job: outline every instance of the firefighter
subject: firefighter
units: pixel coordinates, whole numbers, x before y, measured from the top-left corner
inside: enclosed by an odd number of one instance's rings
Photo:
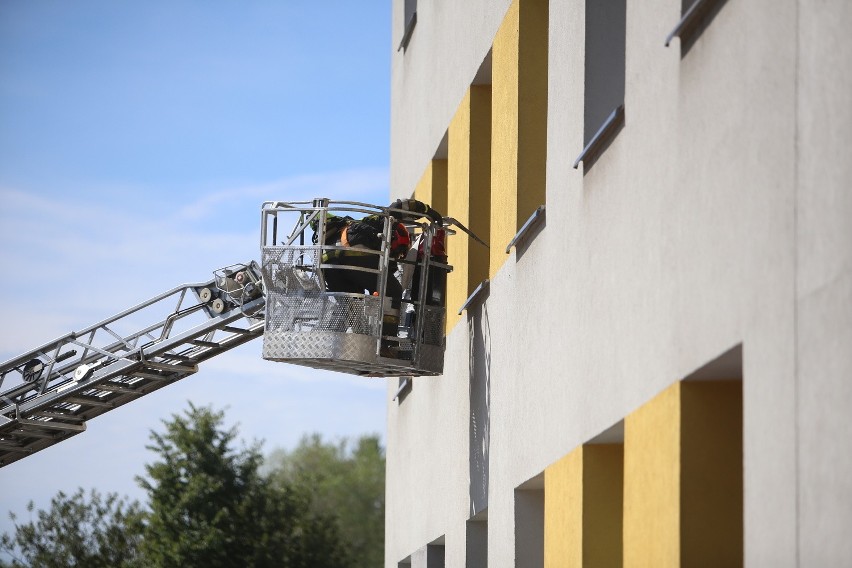
[[[373,215],[357,221],[347,217],[336,217],[328,220],[326,226],[326,244],[347,247],[348,250],[329,251],[323,255],[323,264],[365,268],[379,270],[380,255],[367,251],[380,251],[385,219],[381,217]],[[343,269],[328,269],[324,273],[327,289],[334,292],[365,293],[371,294],[378,291],[378,280],[375,273]],[[401,222],[395,221],[392,227],[390,255],[386,285],[386,296],[392,298],[397,309],[402,293],[401,286],[394,276],[398,260],[408,252],[410,244],[409,232]]]
[[[364,268],[378,270],[380,265],[380,255],[368,251],[380,251],[384,230],[385,216],[371,215],[359,220],[327,214],[324,244],[345,247],[345,250],[332,250],[323,254],[323,264],[341,266],[323,271],[327,291],[377,295],[379,282],[375,273],[348,269],[344,267]],[[390,307],[383,310],[382,336],[397,337],[399,314],[403,290],[395,275],[398,261],[405,257],[411,245],[411,238],[403,222],[392,220],[388,268],[385,283],[385,296],[390,299]],[[426,204],[413,199],[395,201],[390,205],[391,215],[397,218],[414,220],[425,216],[438,223],[442,221],[441,215]],[[396,356],[389,342],[382,342],[382,356]],[[314,243],[318,240],[317,227],[314,226]]]
[[[378,215],[371,215],[357,221],[349,216],[342,217],[327,213],[324,244],[345,248],[325,251],[321,259],[326,267],[323,271],[326,289],[331,292],[378,295],[379,273],[357,270],[362,268],[378,271],[381,265],[381,255],[375,253],[381,249],[384,232],[385,217]],[[387,337],[396,337],[398,333],[399,317],[402,293],[402,287],[394,275],[397,269],[397,260],[405,256],[410,246],[410,236],[404,225],[398,221],[393,221],[391,228],[391,240],[385,286],[386,303],[382,310],[383,315],[381,334]],[[387,357],[397,357],[398,349],[386,338],[380,344],[380,355]],[[342,322],[338,322],[342,329],[346,328],[346,310],[337,311],[336,318],[344,318]],[[317,241],[316,227],[313,241]]]

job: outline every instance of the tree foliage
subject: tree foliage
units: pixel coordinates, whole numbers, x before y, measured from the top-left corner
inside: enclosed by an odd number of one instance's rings
[[[288,486],[267,484],[258,471],[262,458],[257,445],[237,451],[232,447],[237,435],[237,429],[223,430],[223,413],[190,405],[184,416],[175,415],[171,421],[165,422],[165,434],[152,433],[153,444],[149,447],[160,459],[146,466],[147,478],[138,478],[140,485],[148,492],[150,512],[142,546],[148,566],[165,568],[193,566],[218,567],[242,566],[247,567],[285,566],[323,568],[349,565],[333,522],[309,508],[308,500]]]
[[[346,439],[336,444],[326,443],[317,434],[304,438],[293,452],[278,451],[271,456],[266,477],[260,470],[262,459],[259,444],[237,448],[237,428],[224,428],[224,412],[189,405],[185,412],[166,421],[161,432],[152,432],[149,448],[157,457],[145,467],[146,476],[136,478],[147,494],[147,510],[135,502],[129,504],[112,493],[104,497],[94,490],[87,495],[82,488],[69,497],[60,491],[47,511],[38,510],[36,520],[16,526],[13,534],[0,537],[1,568],[45,567],[184,568],[188,567],[305,568],[371,567],[383,565],[384,517],[384,453],[377,436],[362,437],[352,446]],[[29,505],[31,518],[35,506]]]
[[[316,515],[335,518],[343,541],[353,557],[352,566],[370,568],[384,564],[385,461],[384,452],[378,436],[363,436],[352,445],[345,439],[336,444],[324,442],[318,433],[302,438],[298,447],[291,452],[280,450],[273,452],[268,462],[270,482],[278,487],[291,487],[300,494],[310,496],[309,509]]]
[[[88,497],[82,487],[69,497],[62,491],[52,498],[49,510],[39,510],[35,520],[18,525],[16,515],[9,513],[15,525],[14,535],[4,534],[0,539],[0,550],[12,559],[7,562],[0,561],[0,565],[13,568],[35,567],[60,568],[85,566],[92,568],[132,568],[144,566],[140,557],[140,545],[143,528],[143,514],[138,502],[127,503],[116,494],[102,495],[93,489]],[[30,501],[28,511],[32,514],[35,505]]]

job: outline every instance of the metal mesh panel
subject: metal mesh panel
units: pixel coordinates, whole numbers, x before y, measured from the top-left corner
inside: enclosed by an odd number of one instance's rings
[[[422,333],[422,343],[430,345],[443,346],[444,342],[444,327],[445,309],[440,306],[430,306],[428,305],[424,307],[424,319]],[[414,303],[403,302],[401,311],[405,314],[400,330],[402,338],[415,338],[417,329],[416,306]]]
[[[438,375],[443,373],[444,350],[443,346],[422,345],[420,347],[419,361],[417,367],[423,375]]]
[[[381,306],[378,298],[356,294],[324,292],[316,262],[320,255],[319,247],[263,247],[263,275],[267,292],[266,331],[293,331],[297,332],[326,331],[361,334],[378,338],[381,322]]]
[[[262,273],[267,295],[263,357],[267,359],[367,376],[434,375],[443,372],[444,308],[437,306],[423,306],[422,342],[417,345],[416,320],[410,313],[402,321],[400,338],[382,338],[383,305],[379,296],[326,291],[320,268],[322,252],[319,246],[263,246]],[[415,304],[404,303],[400,313],[410,312]]]
[[[381,312],[379,298],[338,293],[312,292],[299,292],[288,294],[277,292],[268,292],[267,299],[266,331],[292,331],[297,332],[326,331],[367,335],[375,338],[379,337],[381,322]]]
[[[444,340],[444,319],[445,311],[443,307],[430,306],[426,306],[424,312],[424,320],[422,343],[437,346],[443,346]]]
[[[321,253],[319,247],[311,246],[268,246],[263,248],[262,255],[262,272],[267,291],[273,291],[282,293],[299,291],[310,292],[320,292],[324,290],[319,277],[317,260]]]

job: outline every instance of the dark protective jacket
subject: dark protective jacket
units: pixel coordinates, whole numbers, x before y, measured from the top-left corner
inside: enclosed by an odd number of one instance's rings
[[[344,246],[360,246],[374,250],[380,250],[384,228],[384,221],[382,217],[376,215],[372,215],[359,220],[356,220],[349,216],[338,216],[328,213],[326,220],[324,245],[334,245],[339,242]],[[318,222],[313,222],[312,227],[315,231],[312,241],[316,244],[318,240]]]

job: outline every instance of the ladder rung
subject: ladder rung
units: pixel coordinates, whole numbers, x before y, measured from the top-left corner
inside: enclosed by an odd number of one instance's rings
[[[41,438],[54,438],[56,434],[53,432],[42,432],[31,430],[27,430],[20,429],[11,433],[17,436],[23,436]]]
[[[65,402],[84,405],[104,407],[109,407],[111,408],[116,406],[112,402],[104,401],[96,399],[84,397],[70,397],[65,399]]]
[[[157,374],[153,373],[149,373],[142,371],[137,371],[130,374],[132,377],[142,378],[150,380],[163,381],[172,380],[172,377]]]
[[[188,356],[179,354],[169,353],[164,353],[160,356],[165,359],[172,359],[177,361],[181,361],[181,362],[194,364],[195,360]]]
[[[85,420],[77,415],[61,413],[57,412],[41,411],[34,414],[34,416],[37,416],[49,418],[54,418],[64,420],[69,420],[78,422],[82,422]]]
[[[151,361],[146,360],[142,364],[149,369],[151,369],[169,372],[188,373],[186,372],[192,373],[197,372],[197,365],[193,365],[189,366],[185,365],[176,365]]]
[[[97,389],[106,391],[122,393],[127,394],[141,394],[136,390],[122,385],[118,385],[111,383],[103,383],[96,385]]]
[[[83,424],[68,424],[55,421],[41,421],[24,419],[20,419],[19,422],[22,426],[27,426],[51,430],[84,431],[87,427]]]
[[[222,331],[229,332],[227,333],[232,333],[244,335],[250,332],[249,331],[244,329],[243,329],[230,326],[226,326],[222,328]]]
[[[219,343],[201,340],[192,340],[191,343],[196,346],[214,348],[220,348],[221,346]]]
[[[24,445],[20,444],[16,444],[11,442],[5,441],[0,441],[0,450],[16,452],[25,453],[29,453],[30,451]]]

